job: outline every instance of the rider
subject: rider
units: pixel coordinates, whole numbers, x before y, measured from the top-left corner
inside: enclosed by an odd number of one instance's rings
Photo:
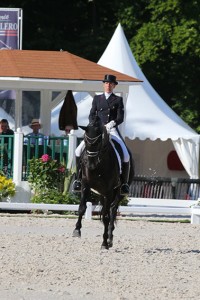
[[[107,130],[110,134],[112,139],[118,142],[122,148],[123,154],[122,170],[121,179],[122,179],[121,192],[122,195],[129,195],[129,187],[128,183],[130,167],[130,158],[129,153],[124,142],[121,137],[119,133],[118,126],[120,124],[124,121],[124,111],[123,98],[118,96],[113,93],[114,88],[118,83],[114,75],[105,75],[103,82],[104,84],[104,93],[100,95],[95,95],[92,103],[92,107],[90,111],[89,118],[90,123],[97,114],[105,126]],[[83,140],[76,149],[75,153],[76,155],[77,177],[73,184],[73,190],[79,192],[81,189],[80,172],[79,167],[80,157],[85,145]]]

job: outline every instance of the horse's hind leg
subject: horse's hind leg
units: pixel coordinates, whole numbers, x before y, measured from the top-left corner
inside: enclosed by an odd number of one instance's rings
[[[110,220],[110,215],[109,210],[108,203],[106,199],[106,198],[103,197],[102,201],[101,202],[103,206],[102,209],[102,218],[104,226],[103,241],[102,246],[101,244],[101,249],[109,249],[108,242],[108,228]]]
[[[85,213],[87,207],[86,204],[90,190],[87,188],[83,188],[81,195],[81,199],[78,212],[78,219],[73,232],[73,237],[81,237],[82,220],[82,218]]]
[[[111,204],[110,211],[110,220],[108,228],[108,246],[111,247],[113,246],[113,232],[115,228],[115,224],[114,226],[116,220],[117,212],[119,203],[119,199],[120,201],[121,199],[119,196],[119,192],[117,189],[116,192],[115,201]]]

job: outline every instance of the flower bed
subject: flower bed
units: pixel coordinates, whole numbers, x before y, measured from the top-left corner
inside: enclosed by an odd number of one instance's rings
[[[28,181],[30,184],[33,192],[33,196],[31,200],[32,202],[37,203],[60,204],[78,204],[79,200],[76,196],[64,191],[65,191],[65,182],[67,182],[68,176],[71,176],[70,172],[66,168],[65,166],[56,160],[53,160],[48,154],[44,154],[41,158],[38,159],[34,158],[29,161],[29,172]]]
[[[0,201],[4,200],[9,201],[10,197],[14,196],[16,192],[15,185],[13,181],[5,176],[3,172],[0,172]]]

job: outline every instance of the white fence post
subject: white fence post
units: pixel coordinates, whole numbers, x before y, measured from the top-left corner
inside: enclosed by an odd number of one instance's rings
[[[16,129],[18,130],[14,134],[14,147],[13,176],[13,180],[16,186],[16,192],[15,196],[11,198],[11,202],[19,202],[26,203],[30,202],[31,194],[31,192],[29,184],[27,181],[22,181],[22,170],[23,150],[23,133],[22,133],[20,128]]]
[[[67,169],[75,169],[76,164],[75,155],[75,151],[77,144],[77,136],[74,134],[69,134],[69,139],[68,156],[68,160]]]
[[[14,134],[14,158],[13,163],[14,161],[13,170],[13,181],[16,183],[20,182],[22,178],[22,165],[23,147],[23,134],[20,129],[19,127],[16,132]]]
[[[92,218],[92,203],[91,202],[87,202],[87,208],[85,214],[85,219],[87,220],[91,220]]]

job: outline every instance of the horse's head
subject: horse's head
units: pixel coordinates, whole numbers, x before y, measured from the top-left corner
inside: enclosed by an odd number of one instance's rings
[[[78,126],[85,131],[84,137],[86,152],[88,157],[91,158],[96,158],[98,157],[100,152],[104,147],[109,140],[109,136],[108,136],[106,128],[102,123],[99,117],[95,117],[87,126]]]

